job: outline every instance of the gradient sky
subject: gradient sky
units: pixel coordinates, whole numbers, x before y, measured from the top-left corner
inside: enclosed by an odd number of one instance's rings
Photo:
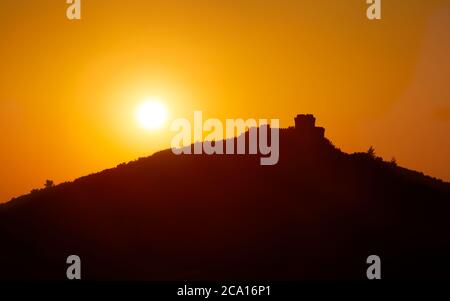
[[[1,0],[0,5],[0,122],[1,136],[0,202],[42,186],[47,178],[60,183],[168,148],[173,134],[166,129],[150,132],[140,129],[134,117],[135,107],[147,97],[158,96],[167,104],[171,120],[178,117],[192,118],[193,110],[203,110],[205,118],[280,118],[282,127],[292,125],[296,113],[315,113],[319,125],[326,127],[326,136],[345,152],[365,151],[373,144],[378,155],[389,161],[394,156],[399,164],[450,181],[450,59],[450,2],[446,0],[382,0],[382,21],[368,21],[365,0],[190,0],[82,0],[82,21],[66,20],[66,0]]]

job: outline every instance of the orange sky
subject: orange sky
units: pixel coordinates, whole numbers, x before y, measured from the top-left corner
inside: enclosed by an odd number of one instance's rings
[[[368,21],[365,0],[242,0],[238,1],[220,0],[82,0],[82,21],[66,20],[65,0],[1,0],[0,5],[0,127],[2,135],[0,154],[0,202],[42,186],[47,178],[60,183],[168,148],[173,134],[166,129],[150,132],[137,126],[134,116],[135,107],[147,97],[158,96],[168,105],[170,119],[181,117],[191,118],[194,110],[203,110],[205,118],[280,118],[282,127],[290,126],[296,113],[314,113],[320,125],[327,128],[326,136],[346,152],[365,151],[371,145],[387,160],[395,156],[399,164],[450,181],[450,59],[450,2],[446,0],[382,0],[382,21]]]

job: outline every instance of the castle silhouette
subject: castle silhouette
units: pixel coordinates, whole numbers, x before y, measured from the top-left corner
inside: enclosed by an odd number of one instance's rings
[[[295,129],[300,133],[320,138],[324,138],[325,130],[323,127],[317,127],[315,126],[316,118],[311,114],[298,114],[294,120],[295,120]]]
[[[294,118],[295,126],[291,126],[287,128],[288,132],[295,133],[295,136],[299,136],[307,140],[317,140],[315,141],[325,140],[325,128],[316,126],[316,117],[312,114],[299,114]]]

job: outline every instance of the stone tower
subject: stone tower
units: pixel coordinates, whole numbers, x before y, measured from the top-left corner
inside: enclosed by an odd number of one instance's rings
[[[316,120],[313,114],[300,114],[296,116],[295,121],[295,130],[299,133],[301,134],[309,137],[324,138],[325,129],[322,127],[316,127],[315,124]]]

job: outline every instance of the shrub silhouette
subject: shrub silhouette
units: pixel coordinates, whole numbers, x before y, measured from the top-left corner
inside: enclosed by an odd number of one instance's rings
[[[390,160],[391,165],[396,166],[397,166],[397,162],[395,157],[391,157],[393,158]]]
[[[370,147],[367,152],[367,154],[370,158],[374,159],[376,158],[376,154],[375,150],[373,146],[370,146]]]
[[[45,184],[44,185],[45,188],[50,188],[54,187],[54,182],[51,180],[46,180]]]

